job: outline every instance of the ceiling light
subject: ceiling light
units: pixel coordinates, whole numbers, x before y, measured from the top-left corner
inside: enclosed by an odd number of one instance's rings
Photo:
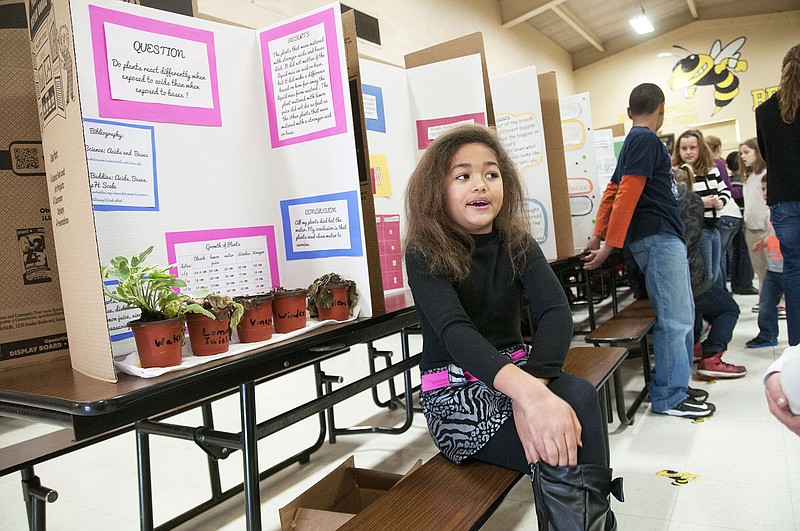
[[[651,22],[644,13],[634,18],[629,20],[629,22],[638,34],[644,34],[649,33],[654,31],[654,28]]]

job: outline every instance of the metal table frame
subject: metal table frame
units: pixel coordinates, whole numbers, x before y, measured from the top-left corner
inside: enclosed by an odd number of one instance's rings
[[[236,450],[242,450],[244,478],[242,485],[223,493],[219,487],[218,474],[210,464],[213,498],[165,524],[170,528],[244,490],[247,529],[261,529],[259,479],[295,462],[303,462],[321,445],[325,435],[324,414],[342,401],[405,372],[406,424],[410,426],[411,406],[411,383],[409,370],[419,362],[419,356],[409,356],[407,336],[402,336],[403,359],[337,390],[327,389],[319,363],[341,353],[354,345],[365,343],[397,333],[419,323],[410,296],[404,293],[387,302],[388,310],[383,314],[319,328],[297,338],[152,379],[142,379],[122,374],[118,383],[106,383],[85,376],[70,368],[68,358],[41,366],[27,366],[0,372],[0,414],[8,416],[72,428],[77,441],[135,424],[137,432],[137,453],[139,464],[141,529],[153,529],[148,436],[155,434],[194,440],[208,453],[210,462]],[[317,398],[259,424],[256,420],[255,385],[305,367],[316,367]],[[312,415],[320,415],[320,440],[309,448],[262,473],[258,469],[257,441]],[[209,403],[232,392],[238,392],[243,431],[237,434],[215,431]],[[199,427],[179,426],[152,419],[170,412],[199,406],[204,409],[204,425]]]

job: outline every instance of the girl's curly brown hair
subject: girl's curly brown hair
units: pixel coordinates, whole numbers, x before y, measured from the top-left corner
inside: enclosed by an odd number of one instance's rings
[[[406,234],[403,243],[403,250],[420,253],[430,265],[432,274],[443,274],[456,283],[469,276],[471,257],[475,247],[473,238],[451,218],[448,211],[446,187],[446,177],[449,173],[452,160],[458,150],[466,144],[483,144],[493,152],[497,159],[503,186],[503,204],[493,223],[493,229],[500,232],[516,274],[524,265],[525,252],[533,240],[526,205],[524,187],[515,165],[501,144],[496,132],[488,127],[477,125],[462,125],[443,133],[429,146],[410,178],[405,195]]]

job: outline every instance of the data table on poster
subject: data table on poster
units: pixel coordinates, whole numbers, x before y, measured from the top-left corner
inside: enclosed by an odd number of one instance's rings
[[[204,289],[217,293],[224,293],[232,296],[261,294],[270,291],[272,285],[269,267],[266,241],[264,237],[253,236],[217,240],[188,242],[175,245],[176,261],[178,268],[178,276],[187,283],[186,289],[189,293]]]

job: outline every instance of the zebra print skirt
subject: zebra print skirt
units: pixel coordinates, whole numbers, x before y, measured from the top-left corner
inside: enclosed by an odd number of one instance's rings
[[[448,366],[422,371],[426,374],[447,370],[451,373],[451,382],[449,386],[420,393],[419,401],[431,435],[435,444],[444,455],[452,461],[459,464],[483,447],[512,414],[512,403],[509,397],[480,381],[468,382],[464,379],[452,378],[452,374],[464,373],[460,368],[452,364]],[[528,354],[530,347],[521,345],[515,345],[502,350],[501,353],[509,357],[514,352],[523,347]],[[528,355],[513,362],[518,366],[523,365],[528,359]]]

